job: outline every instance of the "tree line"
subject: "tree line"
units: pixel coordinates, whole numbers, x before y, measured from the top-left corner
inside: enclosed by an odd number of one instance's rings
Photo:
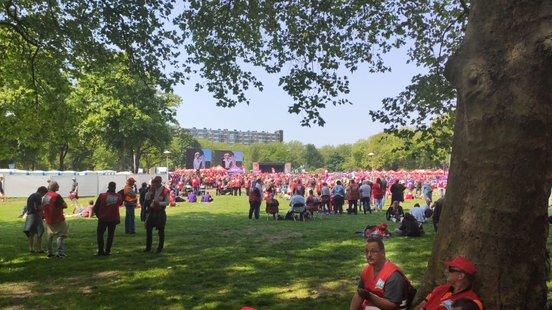
[[[448,165],[448,158],[450,150],[450,144],[442,143],[435,143],[431,140],[421,139],[421,134],[415,134],[412,138],[400,137],[382,132],[358,141],[352,144],[326,145],[318,148],[312,144],[306,144],[299,141],[275,142],[269,144],[259,143],[248,145],[235,144],[231,145],[219,142],[212,142],[202,139],[198,140],[202,148],[215,150],[220,149],[243,150],[245,167],[250,171],[252,162],[282,162],[291,163],[292,170],[302,166],[309,171],[314,171],[323,168],[331,172],[356,170],[360,169],[369,170],[373,168],[378,170],[421,169],[429,169]]]

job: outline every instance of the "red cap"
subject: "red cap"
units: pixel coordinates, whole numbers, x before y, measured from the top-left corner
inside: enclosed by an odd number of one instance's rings
[[[134,178],[130,177],[132,178],[128,178],[127,181],[130,182],[136,182]]]
[[[451,262],[445,262],[444,264],[450,267],[456,267],[462,270],[466,273],[471,275],[475,275],[476,272],[476,268],[474,264],[469,260],[463,257],[459,256],[458,256]]]
[[[147,183],[146,182],[142,182],[142,186],[145,187],[147,186]]]
[[[386,223],[384,221],[382,224],[381,222],[380,228],[382,229],[386,229],[388,227]]]

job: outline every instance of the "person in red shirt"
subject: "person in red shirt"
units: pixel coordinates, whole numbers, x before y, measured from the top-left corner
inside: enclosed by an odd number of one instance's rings
[[[59,189],[59,184],[55,181],[50,181],[48,188],[49,190],[43,198],[43,209],[45,217],[47,231],[48,237],[47,241],[48,249],[48,258],[56,257],[63,258],[67,258],[65,251],[64,242],[67,236],[69,226],[66,222],[64,217],[63,210],[67,208],[67,204],[57,192]],[[53,245],[53,241],[54,237],[57,237],[57,255],[54,254]]]
[[[350,184],[347,191],[348,197],[349,208],[347,209],[347,213],[350,214],[358,214],[358,201],[360,197],[360,189],[359,185],[355,183],[354,179],[350,179]]]
[[[475,265],[469,260],[461,256],[457,256],[452,262],[445,262],[445,265],[448,266],[447,284],[436,287],[426,298],[424,301],[414,308],[416,310],[442,310],[451,309],[453,302],[462,298],[467,298],[472,300],[478,305],[479,310],[483,310],[483,306],[476,293],[472,290],[476,269]]]
[[[148,209],[147,214],[148,214],[145,222],[146,234],[146,248],[141,252],[150,252],[152,248],[152,236],[154,228],[158,230],[159,242],[158,247],[154,254],[160,254],[163,250],[164,246],[165,234],[164,232],[167,218],[165,210],[170,203],[170,191],[162,185],[162,179],[160,175],[153,178],[151,190],[146,194],[146,205]]]
[[[199,195],[199,181],[198,177],[194,175],[191,181],[191,186],[192,184],[193,191],[195,195]]]
[[[122,196],[116,192],[116,182],[109,182],[107,192],[100,194],[97,199],[94,205],[94,212],[98,218],[97,233],[97,239],[98,251],[95,255],[102,256],[111,255],[111,248],[113,243],[116,227],[120,222],[120,217],[119,206],[123,203]],[[107,242],[104,250],[104,234],[106,230],[108,231]]]

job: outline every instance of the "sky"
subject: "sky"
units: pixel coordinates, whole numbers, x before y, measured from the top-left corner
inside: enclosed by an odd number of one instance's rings
[[[278,85],[278,75],[268,75],[261,69],[253,68],[252,73],[264,83],[264,91],[251,90],[246,94],[251,101],[250,105],[240,104],[232,108],[216,107],[216,101],[207,90],[194,91],[195,82],[201,81],[198,77],[192,78],[189,84],[176,86],[174,92],[182,98],[182,103],[177,112],[177,120],[182,128],[192,128],[223,129],[243,131],[252,130],[270,132],[284,130],[284,142],[295,140],[307,144],[314,144],[317,148],[327,145],[352,144],[362,139],[366,139],[380,132],[385,128],[384,124],[372,122],[368,111],[382,109],[382,99],[389,97],[394,97],[407,86],[414,75],[421,73],[422,69],[411,64],[407,65],[406,50],[395,50],[385,56],[386,64],[392,67],[392,72],[383,74],[371,74],[366,66],[360,66],[358,71],[353,74],[348,74],[350,85],[350,93],[344,96],[354,105],[327,106],[325,110],[321,111],[321,115],[326,122],[323,128],[313,123],[310,128],[301,126],[302,114],[288,114],[288,107],[293,104],[293,100]]]

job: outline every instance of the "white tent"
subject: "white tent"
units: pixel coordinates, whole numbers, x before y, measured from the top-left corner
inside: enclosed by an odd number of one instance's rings
[[[4,176],[3,186],[5,193],[8,197],[27,197],[32,193],[36,192],[37,188],[41,186],[48,186],[48,180],[59,182],[60,188],[59,192],[64,198],[68,196],[73,183],[72,178],[75,178],[79,185],[79,196],[83,197],[92,196],[96,196],[107,190],[107,186],[109,182],[116,182],[117,186],[117,190],[124,188],[127,179],[133,177],[136,181],[138,185],[142,182],[148,182],[156,175],[144,174],[136,174],[128,173],[118,174],[114,171],[109,170],[101,171],[85,171],[81,172],[71,171],[59,171],[55,170],[47,171],[29,171],[13,169],[0,169],[0,176]],[[167,175],[160,175],[165,182],[167,179]]]

